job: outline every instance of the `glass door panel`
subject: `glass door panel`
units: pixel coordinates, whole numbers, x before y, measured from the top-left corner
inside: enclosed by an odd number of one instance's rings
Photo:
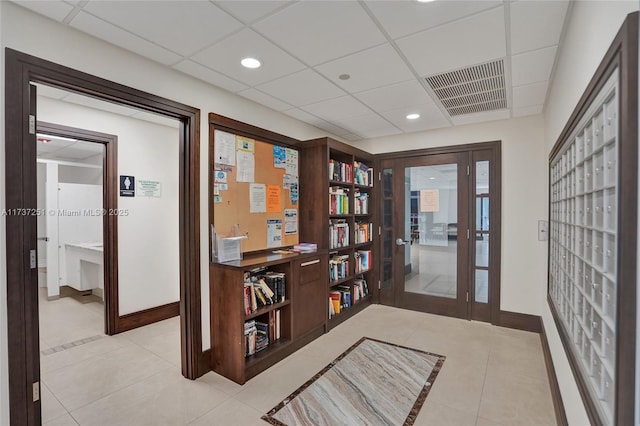
[[[458,164],[446,164],[410,167],[405,168],[405,241],[411,241],[405,247],[405,279],[404,292],[415,293],[452,299],[457,298],[457,262],[458,252],[457,235],[458,213]]]

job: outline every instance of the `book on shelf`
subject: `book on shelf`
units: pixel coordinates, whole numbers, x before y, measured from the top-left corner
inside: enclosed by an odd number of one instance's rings
[[[369,194],[365,192],[362,192],[358,190],[354,190],[354,214],[368,214],[368,208]]]
[[[311,243],[301,242],[299,243],[294,245],[292,249],[296,252],[303,253],[309,253],[316,252],[317,250],[317,244],[315,243]]]
[[[372,241],[373,233],[373,224],[366,222],[356,222],[355,231],[354,235],[356,244],[364,243]]]
[[[353,166],[353,182],[359,185],[366,186],[373,186],[373,167],[369,167],[363,163],[358,161],[354,161]]]
[[[333,159],[329,159],[329,179],[334,181],[338,181],[342,182],[349,183],[353,182],[353,167],[351,164],[342,162]]]
[[[365,272],[371,269],[372,265],[372,259],[371,250],[359,250],[354,253],[356,263],[355,264],[355,269],[356,273],[360,273]]]
[[[283,302],[286,298],[285,289],[285,274],[271,271],[267,271],[264,273],[259,272],[255,276],[250,272],[244,273],[244,300],[245,314],[248,315],[254,312],[261,307]]]
[[[329,299],[331,303],[333,310],[332,309],[333,315],[335,315],[340,314],[341,310],[341,296],[340,292],[336,291],[332,291],[330,292],[329,293]]]
[[[258,352],[267,348],[269,344],[269,324],[261,322],[256,321],[255,324],[256,331],[255,346],[255,352]]]
[[[346,278],[349,274],[349,255],[338,255],[330,257],[332,258],[329,261],[329,276],[331,281],[335,281]]]
[[[354,290],[353,294],[354,304],[368,295],[368,287],[365,279],[363,278],[356,278],[354,281]]]
[[[340,299],[341,309],[344,310],[350,308],[352,304],[351,291],[351,290],[350,286],[346,285],[341,285],[336,287],[336,289],[340,294]]]
[[[250,356],[256,353],[256,339],[257,335],[256,320],[249,320],[244,323],[245,350],[245,356]]]
[[[336,215],[349,214],[349,188],[335,187],[329,187],[329,215]]]
[[[349,245],[349,225],[345,219],[335,219],[330,221],[329,228],[329,245],[330,249],[345,247]]]
[[[286,287],[285,274],[283,273],[271,271],[268,271],[261,276],[261,277],[267,285],[274,293],[274,303],[284,302],[286,298]]]

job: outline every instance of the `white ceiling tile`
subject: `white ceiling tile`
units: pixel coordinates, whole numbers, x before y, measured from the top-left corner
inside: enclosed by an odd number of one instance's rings
[[[516,108],[544,104],[548,81],[528,85],[513,87],[513,108]]]
[[[355,134],[365,137],[374,137],[399,133],[399,129],[377,114],[373,113],[358,117],[352,117],[347,119],[333,120],[333,123]]]
[[[252,26],[255,29],[309,65],[314,65],[344,56],[386,42],[385,38],[363,9],[357,2],[349,1],[304,1],[288,7]]]
[[[323,120],[317,117],[302,110],[296,108],[285,111],[283,113],[301,121],[305,122],[309,124],[334,134],[334,135],[342,137],[351,133],[341,128]]]
[[[182,55],[189,55],[243,27],[241,23],[224,11],[207,1],[176,0],[156,1],[94,1],[89,2],[83,9],[88,12],[132,33]]]
[[[420,76],[427,76],[485,62],[506,56],[506,46],[504,16],[504,7],[499,7],[461,20],[397,40],[398,45]]]
[[[438,1],[427,3],[421,3],[414,1],[387,1],[367,0],[366,4],[390,36],[395,39],[456,20],[503,4],[503,1]]]
[[[245,90],[237,93],[237,94],[251,100],[261,104],[277,111],[281,111],[291,109],[291,105],[285,103],[269,95],[252,88]]]
[[[272,43],[250,29],[245,29],[207,48],[192,57],[193,60],[242,82],[250,86],[254,86],[283,76],[304,69],[306,66]],[[261,67],[256,69],[249,69],[242,66],[240,62],[245,57],[252,57],[261,61]]]
[[[422,105],[418,105],[408,108],[408,107],[389,110],[380,114],[397,127],[406,132],[412,132],[430,129],[450,126],[450,122],[443,114],[433,103]],[[420,114],[420,118],[413,120],[409,120],[405,117],[410,113],[416,113]]]
[[[510,109],[503,109],[501,110],[489,111],[471,114],[456,116],[452,117],[453,125],[460,125],[476,123],[484,122],[507,119],[510,118]]]
[[[350,117],[363,116],[371,114],[373,112],[357,100],[351,96],[342,96],[344,97],[335,98],[302,107],[303,110],[324,119],[331,121],[349,118]]]
[[[243,90],[249,87],[219,73],[190,60],[184,60],[173,66],[176,69],[201,80],[232,92]]]
[[[554,1],[519,1],[511,4],[510,11],[511,53],[515,54],[558,44],[562,30],[569,2],[565,0],[558,0]]]
[[[350,134],[342,136],[345,139],[351,141],[358,141],[363,139],[363,137],[359,135],[355,134]]]
[[[513,112],[512,113],[513,117],[519,117],[531,115],[534,115],[542,113],[543,109],[543,105],[532,105],[532,106],[513,108]]]
[[[557,45],[546,48],[512,56],[511,62],[512,66],[512,86],[519,86],[549,80],[557,51]]]
[[[22,0],[11,0],[15,3],[32,11],[58,21],[62,22],[65,17],[74,9],[74,6],[61,1],[51,0],[46,1]]]
[[[307,69],[296,73],[261,85],[256,88],[294,106],[302,106],[341,96],[345,94],[342,90],[311,69]]]
[[[132,34],[104,21],[84,12],[80,12],[71,22],[70,25],[75,28],[120,47],[131,51],[145,57],[166,65],[177,62],[181,57],[170,51]]]
[[[350,93],[354,93],[412,79],[413,75],[405,63],[390,44],[385,44],[315,67],[318,71]],[[347,74],[351,77],[347,80],[342,80],[337,77],[342,74]]]
[[[215,1],[214,3],[219,6],[238,19],[246,24],[251,23],[267,15],[288,4],[294,4],[290,1],[276,1],[272,0],[266,1],[245,0],[241,1],[235,0],[227,0],[225,1]]]
[[[355,94],[354,96],[359,99],[375,111],[382,112],[401,108],[429,104],[436,108],[436,105],[420,83],[417,81],[413,80],[392,85]]]

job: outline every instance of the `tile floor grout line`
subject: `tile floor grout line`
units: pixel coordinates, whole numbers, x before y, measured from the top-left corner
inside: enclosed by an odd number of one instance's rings
[[[484,376],[482,384],[482,389],[480,393],[480,399],[477,410],[476,417],[476,426],[478,422],[480,410],[482,403],[484,392],[484,390],[487,378],[489,362],[491,358],[491,355],[493,351],[493,338],[496,331],[493,328],[491,331],[491,344],[489,348],[489,351],[486,363]]]

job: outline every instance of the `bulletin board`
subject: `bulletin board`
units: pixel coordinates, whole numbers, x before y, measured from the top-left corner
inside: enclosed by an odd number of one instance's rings
[[[250,252],[296,245],[299,240],[299,217],[298,150],[288,145],[275,143],[248,136],[246,132],[237,132],[232,129],[217,127],[212,124],[210,131],[210,185],[212,212],[212,222],[218,235],[231,236],[234,227],[247,237],[241,241],[241,252]]]

